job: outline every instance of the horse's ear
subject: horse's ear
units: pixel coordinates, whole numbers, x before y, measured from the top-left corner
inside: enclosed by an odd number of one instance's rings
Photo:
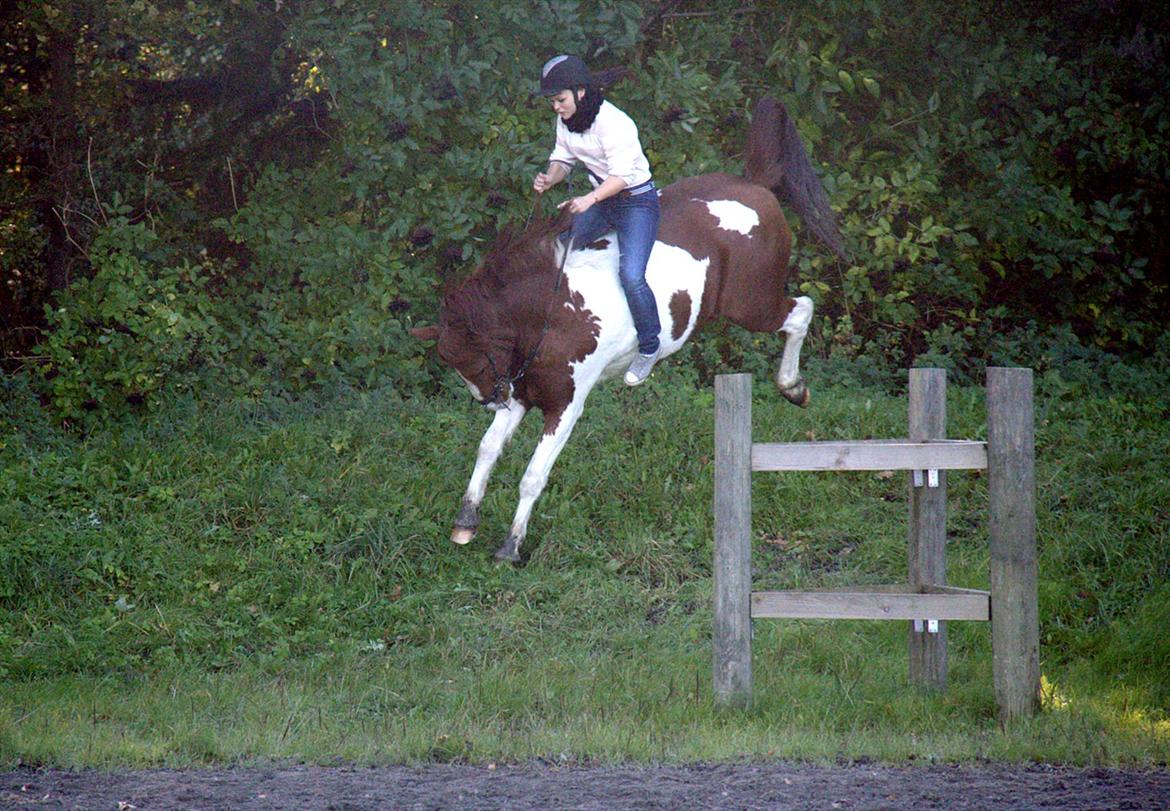
[[[434,325],[410,328],[409,333],[415,338],[422,341],[437,341],[440,334],[439,326]]]

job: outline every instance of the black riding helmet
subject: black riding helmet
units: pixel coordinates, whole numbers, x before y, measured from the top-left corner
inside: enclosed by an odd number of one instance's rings
[[[544,97],[552,96],[564,90],[592,85],[592,77],[585,63],[578,57],[570,55],[559,55],[547,61],[544,65],[541,72],[540,92]]]

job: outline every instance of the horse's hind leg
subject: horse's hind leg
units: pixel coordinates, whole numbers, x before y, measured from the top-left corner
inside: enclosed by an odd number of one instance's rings
[[[800,351],[814,312],[814,304],[809,297],[799,297],[789,301],[791,309],[780,329],[787,334],[782,359],[775,379],[781,394],[792,403],[802,407],[808,406],[811,394],[800,375],[799,366]]]

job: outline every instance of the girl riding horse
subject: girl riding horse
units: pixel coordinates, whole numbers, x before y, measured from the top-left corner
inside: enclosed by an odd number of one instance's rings
[[[546,171],[537,174],[532,187],[541,194],[567,177],[573,166],[579,162],[588,170],[593,186],[590,192],[560,204],[574,215],[569,245],[582,248],[610,231],[616,231],[620,253],[619,270],[620,279],[636,330],[639,351],[623,377],[626,384],[632,386],[645,382],[659,356],[661,328],[655,296],[645,279],[648,259],[657,234],[659,219],[659,201],[647,158],[642,150],[636,125],[628,115],[604,99],[584,62],[576,56],[562,55],[549,60],[542,68],[540,88],[557,115],[555,144]]]

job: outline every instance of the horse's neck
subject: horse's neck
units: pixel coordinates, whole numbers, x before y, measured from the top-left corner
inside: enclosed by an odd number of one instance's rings
[[[490,333],[491,340],[498,344],[511,343],[514,351],[523,353],[531,350],[546,330],[555,306],[554,299],[563,293],[565,283],[562,277],[565,254],[564,247],[555,236],[550,236],[552,255],[534,263],[528,271],[515,270],[507,276],[497,275],[479,280],[478,298],[484,310],[479,314],[484,333]]]

